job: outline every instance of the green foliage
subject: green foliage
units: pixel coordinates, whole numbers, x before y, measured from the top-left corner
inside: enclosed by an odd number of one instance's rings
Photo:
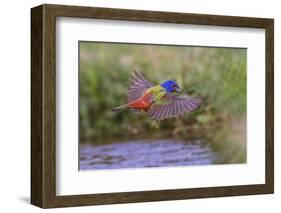
[[[136,136],[144,137],[153,134],[154,136],[167,134],[182,137],[189,137],[194,129],[200,129],[196,134],[204,134],[205,129],[210,128],[229,121],[231,117],[244,117],[246,112],[246,49],[222,48],[192,47],[162,46],[156,45],[135,45],[80,42],[80,68],[79,73],[80,105],[80,141],[97,141],[104,138]],[[111,108],[127,103],[127,93],[128,77],[134,69],[141,69],[151,82],[157,84],[169,79],[173,79],[177,81],[183,92],[195,97],[203,98],[203,103],[200,109],[176,119],[171,119],[160,122],[151,121],[144,112],[137,113],[127,110],[112,113]]]

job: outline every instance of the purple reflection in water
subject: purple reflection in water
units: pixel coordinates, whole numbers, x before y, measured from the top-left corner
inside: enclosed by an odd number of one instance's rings
[[[129,168],[158,167],[186,166],[191,165],[206,165],[213,164],[216,158],[215,152],[214,152],[209,145],[199,140],[193,142],[176,140],[157,140],[153,141],[147,140],[138,140],[138,141],[115,143],[103,145],[92,145],[90,144],[80,145],[80,170],[112,169]]]

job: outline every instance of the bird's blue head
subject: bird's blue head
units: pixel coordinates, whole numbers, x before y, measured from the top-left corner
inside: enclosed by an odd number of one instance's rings
[[[175,81],[171,80],[168,80],[161,84],[161,86],[165,88],[167,92],[171,93],[174,92],[180,92],[179,86],[178,85]]]

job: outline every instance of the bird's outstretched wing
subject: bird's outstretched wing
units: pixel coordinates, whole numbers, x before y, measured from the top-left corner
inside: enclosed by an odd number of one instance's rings
[[[201,100],[199,99],[194,99],[186,95],[178,96],[170,94],[167,94],[162,98],[165,99],[165,103],[161,104],[159,104],[155,103],[148,112],[149,116],[154,120],[161,120],[169,118],[177,117],[185,113],[185,112],[189,112],[194,110],[199,107],[200,103],[201,105]]]
[[[134,71],[130,76],[129,80],[128,95],[128,103],[135,100],[141,96],[145,90],[153,86],[143,75],[142,73],[138,71]]]

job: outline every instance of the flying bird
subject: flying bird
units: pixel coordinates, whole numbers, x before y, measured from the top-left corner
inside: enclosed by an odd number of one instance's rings
[[[128,93],[128,97],[127,104],[113,108],[112,111],[117,111],[125,109],[134,109],[139,111],[141,110],[146,111],[152,120],[162,120],[170,118],[175,118],[187,112],[190,112],[198,108],[201,103],[201,100],[192,98],[187,95],[177,95],[177,93],[180,93],[180,89],[177,83],[172,80],[168,80],[158,85],[154,85],[146,79],[142,73],[135,70],[130,76],[129,82]]]

